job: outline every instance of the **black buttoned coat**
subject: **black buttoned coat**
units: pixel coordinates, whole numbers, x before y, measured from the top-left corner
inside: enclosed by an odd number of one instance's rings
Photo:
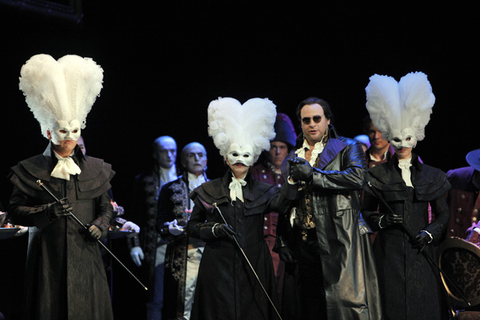
[[[188,232],[190,236],[200,238],[206,242],[199,271],[192,315],[192,320],[230,319],[235,320],[277,319],[274,311],[240,251],[232,240],[217,238],[212,234],[212,227],[217,223],[224,224],[219,212],[219,209],[229,225],[235,230],[237,239],[272,300],[276,302],[276,289],[272,262],[269,250],[264,240],[263,230],[264,214],[272,211],[283,212],[289,208],[289,199],[295,199],[296,188],[285,183],[281,193],[279,188],[251,179],[247,176],[247,184],[243,188],[244,203],[240,200],[232,201],[230,197],[229,184],[232,178],[232,174],[229,170],[221,179],[216,179],[203,184],[192,192],[191,197],[195,203],[191,218],[188,224]],[[218,211],[214,205],[218,206]]]
[[[94,224],[101,228],[104,236],[106,236],[113,211],[108,191],[111,187],[110,182],[114,174],[110,165],[99,159],[91,157],[85,158],[77,146],[74,158],[83,172],[71,177],[69,181],[49,176],[57,161],[49,145],[44,153],[22,161],[11,169],[10,179],[14,186],[8,210],[9,218],[13,224],[29,226],[29,240],[25,281],[26,299],[23,312],[23,319],[48,320],[79,319],[91,319],[104,320],[113,319],[109,289],[99,244],[95,241],[88,240],[84,230],[70,216],[51,221],[48,216],[47,204],[55,201],[48,193],[37,185],[36,181],[40,179],[49,190],[59,199],[67,197],[77,218],[85,224]]]
[[[441,319],[447,315],[441,311],[441,292],[438,271],[431,266],[425,257],[412,247],[410,233],[415,236],[422,230],[427,230],[433,237],[433,242],[425,247],[424,251],[436,262],[434,245],[438,244],[445,232],[449,220],[450,214],[445,196],[450,186],[445,174],[440,170],[419,162],[417,155],[412,155],[411,180],[413,187],[407,187],[398,168],[398,161],[396,156],[387,162],[369,169],[370,181],[377,194],[385,200],[389,208],[369,192],[365,192],[363,207],[363,213],[373,229],[378,231],[374,244],[374,249],[385,318],[402,320],[417,319]],[[403,216],[405,229],[395,224],[379,230],[378,223],[373,222],[373,215],[377,214],[377,206],[380,214],[386,214],[390,212],[389,207],[394,212]],[[434,220],[430,222],[429,205],[430,204]]]

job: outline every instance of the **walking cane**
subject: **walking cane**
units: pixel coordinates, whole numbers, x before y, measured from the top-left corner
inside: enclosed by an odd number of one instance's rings
[[[428,262],[436,268],[452,286],[460,295],[463,300],[470,306],[471,304],[467,299],[462,291],[458,287],[450,278],[432,258],[422,249],[421,252]],[[371,184],[371,183],[368,179],[367,184],[374,194],[377,199],[381,201],[384,206],[392,213],[394,214],[393,210],[387,203],[377,192]],[[403,230],[404,230],[408,237],[412,239],[412,241],[417,242],[412,232],[402,223],[401,226]]]
[[[97,241],[110,256],[114,258],[135,280],[146,290],[149,290],[121,261],[110,251],[100,239],[97,239]],[[59,201],[59,199],[45,186],[41,180],[37,180],[36,183],[42,188],[50,194],[55,201]],[[69,212],[69,216],[73,218],[82,228],[88,231],[88,229],[75,215],[71,209]]]
[[[262,283],[257,273],[252,265],[249,260],[243,249],[238,242],[235,236],[236,235],[232,235],[233,240],[245,259],[247,263],[254,275],[261,287],[266,296],[280,320],[282,320],[282,317],[281,317],[279,312],[275,306],[271,298]],[[213,206],[216,208],[220,215],[224,223],[228,226],[228,224],[222,213],[220,209],[218,208],[217,203],[213,203]]]

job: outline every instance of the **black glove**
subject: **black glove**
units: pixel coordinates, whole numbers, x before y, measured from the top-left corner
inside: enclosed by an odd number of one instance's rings
[[[381,228],[385,228],[392,225],[398,224],[402,224],[403,222],[403,215],[394,213],[387,213],[380,219],[379,224]]]
[[[417,249],[418,251],[418,253],[420,253],[424,250],[425,246],[431,242],[432,242],[433,238],[427,231],[423,230],[421,230],[419,234],[415,237],[415,241],[412,241],[412,248]]]
[[[309,163],[309,162],[304,159],[300,158],[295,158],[288,160],[290,164],[290,170],[289,174],[293,181],[302,181],[309,182],[313,177],[313,169]]]
[[[284,261],[286,263],[295,263],[296,261],[294,258],[293,251],[287,246],[285,246],[277,249],[280,260]]]
[[[72,206],[67,198],[64,198],[60,200],[53,203],[48,204],[47,209],[47,213],[50,220],[53,221],[58,219],[69,214],[72,210]]]
[[[101,232],[100,228],[95,225],[89,225],[88,228],[88,233],[91,240],[98,240],[100,239],[102,235],[102,230]]]
[[[212,232],[215,237],[218,238],[232,239],[235,234],[236,236],[236,234],[232,227],[225,224],[221,224],[217,223],[212,228]]]
[[[280,259],[285,262],[288,263],[296,263],[296,261],[294,258],[294,254],[292,250],[287,244],[283,237],[281,236],[277,236],[273,250],[274,252],[278,253]]]

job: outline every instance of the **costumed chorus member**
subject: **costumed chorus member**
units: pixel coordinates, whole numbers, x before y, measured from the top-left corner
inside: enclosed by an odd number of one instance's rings
[[[447,198],[450,209],[451,216],[448,226],[447,237],[455,236],[465,238],[468,234],[474,238],[473,242],[477,243],[480,224],[480,217],[479,213],[480,207],[480,199],[479,195],[480,185],[480,149],[470,151],[466,156],[466,160],[469,166],[450,170],[447,173],[448,179],[452,186]],[[476,233],[469,233],[472,229]]]
[[[374,246],[383,310],[386,319],[408,320],[413,319],[444,319],[447,315],[441,305],[441,290],[437,270],[433,269],[426,257],[418,253],[423,251],[436,261],[434,245],[438,244],[445,232],[450,215],[445,196],[450,187],[446,175],[440,170],[421,163],[412,151],[417,142],[424,139],[424,129],[429,121],[435,100],[430,83],[424,73],[414,72],[406,75],[398,82],[390,76],[373,75],[366,89],[367,100],[366,107],[375,126],[382,132],[382,136],[391,143],[395,150],[395,154],[389,161],[369,169],[369,175],[372,187],[366,189],[362,211],[371,227],[378,232],[374,242]],[[429,202],[435,218],[434,222],[429,222]]]
[[[294,199],[297,189],[285,183],[281,191],[278,187],[251,179],[250,168],[263,150],[269,150],[270,141],[275,135],[273,128],[276,114],[275,105],[268,99],[253,98],[242,104],[234,98],[220,98],[211,102],[208,108],[208,132],[229,168],[223,177],[205,183],[195,189],[191,196],[195,204],[187,227],[189,236],[199,238],[206,242],[204,253],[200,265],[191,319],[227,319],[234,320],[257,319],[277,319],[276,292],[273,266],[269,250],[264,240],[263,229],[264,214],[274,211],[284,214],[289,205],[289,199]],[[263,284],[266,292],[262,290],[259,281]],[[247,263],[247,259],[251,264],[253,271]]]
[[[26,96],[26,102],[40,124],[42,133],[50,142],[43,153],[22,161],[12,168],[10,179],[14,186],[8,210],[9,218],[13,223],[29,226],[29,241],[26,268],[24,312],[23,319],[41,320],[88,319],[104,320],[113,318],[109,289],[99,246],[96,240],[105,238],[113,212],[108,191],[111,187],[110,182],[114,174],[110,165],[99,159],[84,155],[76,144],[85,125],[86,117],[102,87],[103,71],[92,59],[69,54],[56,61],[50,55],[40,54],[31,57],[21,69],[20,88]],[[89,227],[86,233],[70,215],[72,211],[81,222]],[[36,183],[39,179],[60,201],[54,201],[52,196]]]
[[[157,230],[168,242],[165,260],[164,286],[165,290],[163,313],[162,319],[190,319],[198,271],[199,266],[205,245],[203,241],[197,238],[189,237],[186,233],[186,227],[190,217],[194,203],[188,196],[194,189],[208,180],[205,173],[207,166],[207,153],[203,145],[197,142],[193,142],[186,145],[182,150],[180,156],[184,174],[177,179],[164,185],[161,190],[158,202]]]
[[[175,140],[169,136],[160,136],[152,143],[152,156],[153,164],[151,168],[146,172],[141,173],[136,176],[133,191],[133,206],[128,214],[132,221],[139,225],[142,231],[140,235],[140,243],[132,248],[130,253],[133,260],[137,266],[141,266],[147,283],[147,287],[151,288],[147,293],[146,302],[147,320],[162,320],[162,314],[164,291],[164,266],[167,243],[158,233],[156,228],[158,208],[157,207],[159,194],[163,185],[169,182],[177,179],[177,170],[175,165],[177,154],[177,145]]]
[[[394,149],[389,142],[382,137],[382,133],[375,127],[369,115],[364,120],[364,128],[369,140],[370,146],[366,151],[367,168],[369,168],[374,166],[388,161],[392,157],[394,153]]]

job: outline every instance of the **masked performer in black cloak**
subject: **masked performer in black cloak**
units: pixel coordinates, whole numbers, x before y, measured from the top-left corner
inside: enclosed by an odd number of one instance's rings
[[[12,223],[29,226],[29,242],[26,268],[24,318],[37,320],[90,319],[106,320],[113,319],[109,289],[98,240],[106,236],[113,211],[108,191],[111,187],[110,182],[114,174],[110,165],[100,159],[84,155],[76,143],[85,125],[86,117],[102,88],[103,70],[92,59],[71,55],[64,56],[57,61],[45,53],[31,57],[21,69],[20,88],[26,96],[26,102],[40,124],[42,133],[50,142],[43,153],[22,161],[12,168],[10,179],[14,186],[8,209],[9,218]],[[68,213],[72,212],[89,230],[83,229]],[[58,200],[37,184],[37,179],[41,181]]]
[[[435,100],[430,83],[424,73],[414,72],[406,75],[398,82],[390,76],[373,75],[366,89],[367,99],[366,107],[374,124],[395,149],[395,155],[387,162],[368,169],[372,188],[366,190],[362,211],[371,227],[378,232],[374,242],[374,246],[381,297],[385,319],[441,319],[447,317],[446,308],[442,312],[440,284],[438,277],[438,270],[432,267],[426,257],[418,252],[422,249],[436,262],[434,245],[438,245],[446,229],[451,214],[444,195],[451,188],[446,176],[441,170],[421,163],[412,151],[417,142],[424,139],[424,129],[429,121]]]
[[[208,131],[229,168],[223,177],[205,183],[194,190],[191,196],[195,204],[188,226],[189,236],[200,238],[206,242],[205,248],[200,265],[191,319],[229,319],[233,320],[256,319],[278,319],[275,310],[269,300],[276,304],[276,291],[272,259],[263,235],[264,214],[274,211],[284,213],[288,208],[290,200],[296,197],[296,187],[287,183],[281,188],[251,179],[249,171],[263,150],[268,150],[275,133],[273,128],[276,116],[276,106],[268,99],[253,98],[243,104],[232,98],[220,98],[211,102],[208,109]],[[266,292],[264,292],[242,253],[240,247],[244,251]],[[238,241],[238,247],[233,237]]]

